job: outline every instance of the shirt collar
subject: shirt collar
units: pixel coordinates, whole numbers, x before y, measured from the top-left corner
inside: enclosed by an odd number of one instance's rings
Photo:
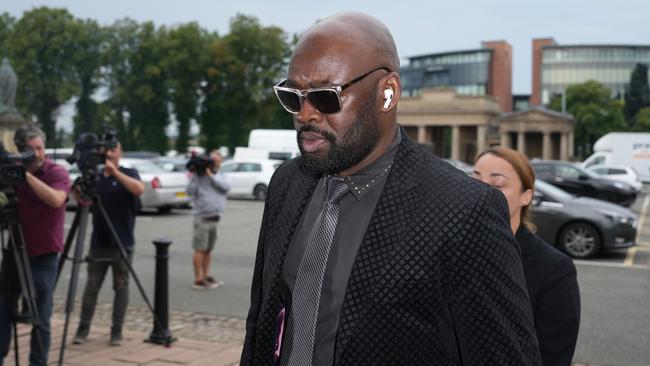
[[[361,200],[377,183],[385,179],[392,166],[392,164],[396,155],[398,146],[401,141],[401,134],[400,129],[396,126],[396,132],[393,140],[385,153],[369,165],[361,170],[345,178],[346,181],[353,195],[357,200]]]

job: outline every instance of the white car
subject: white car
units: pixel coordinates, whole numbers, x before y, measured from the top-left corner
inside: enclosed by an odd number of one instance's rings
[[[186,193],[185,189],[190,180],[186,172],[171,172],[167,171],[158,165],[148,160],[131,158],[122,158],[119,165],[137,170],[141,179],[145,184],[145,190],[140,199],[143,208],[151,208],[156,209],[160,212],[169,212],[172,208],[189,206],[191,199]],[[79,176],[79,168],[75,165],[69,171],[71,182]],[[75,198],[71,195],[68,202],[68,206],[76,206]]]
[[[227,196],[236,197],[252,197],[258,200],[264,200],[266,197],[266,192],[271,178],[275,170],[283,161],[279,160],[265,159],[247,159],[243,160],[228,160],[223,162],[221,166],[221,171],[231,180],[231,189]]]
[[[643,185],[636,170],[633,167],[618,165],[600,164],[598,165],[593,165],[587,168],[587,170],[604,178],[624,182],[633,186],[637,192],[641,191]]]

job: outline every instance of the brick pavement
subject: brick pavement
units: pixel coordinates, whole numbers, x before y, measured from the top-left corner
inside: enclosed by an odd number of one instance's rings
[[[145,306],[130,305],[125,321],[124,338],[123,344],[117,348],[108,345],[110,334],[111,303],[98,303],[88,341],[83,345],[75,345],[71,342],[77,327],[79,304],[75,306],[75,312],[71,315],[65,352],[65,366],[178,366],[182,365],[195,366],[230,366],[238,364],[244,336],[244,320],[200,313],[171,311],[169,322],[171,333],[179,339],[168,347],[144,342],[153,328],[152,316]],[[52,344],[48,365],[57,365],[64,325],[64,299],[55,299],[55,309],[52,321]],[[28,358],[30,325],[19,324],[20,365],[26,365]],[[14,353],[10,353],[5,360],[6,365],[13,364]]]

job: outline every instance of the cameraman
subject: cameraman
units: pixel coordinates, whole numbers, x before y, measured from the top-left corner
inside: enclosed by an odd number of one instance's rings
[[[103,216],[95,203],[93,211],[93,228],[87,268],[88,276],[82,300],[79,326],[73,340],[73,344],[84,344],[87,338],[97,301],[98,294],[109,267],[112,269],[114,295],[110,343],[111,347],[120,345],[122,340],[122,329],[129,298],[129,268],[121,256],[121,252]],[[122,150],[120,143],[112,139],[112,145],[108,146],[105,153],[106,157],[105,164],[103,171],[98,177],[96,183],[96,191],[118,236],[126,251],[130,264],[133,256],[135,219],[139,206],[138,196],[143,194],[145,187],[136,170],[119,166]]]
[[[224,159],[218,151],[212,151],[208,159],[193,157],[188,166],[193,175],[185,191],[193,198],[193,213],[194,217],[193,226],[193,262],[195,281],[192,288],[199,290],[216,288],[222,284],[209,275],[209,271],[211,259],[211,254],[217,239],[217,225],[224,212],[226,203],[226,194],[230,189],[230,181],[220,170],[221,163]]]
[[[43,349],[39,351],[37,328],[32,328],[29,365],[46,365],[49,351],[51,334],[50,323],[53,304],[52,296],[58,265],[58,253],[63,251],[64,237],[65,204],[70,186],[69,176],[65,169],[45,157],[45,134],[34,125],[22,125],[15,133],[14,142],[20,152],[33,151],[35,156],[33,162],[25,164],[26,182],[17,188],[17,205],[18,217],[23,234],[34,283],[38,317],[40,321],[40,333]],[[13,255],[4,252],[0,280],[0,366],[8,352],[11,339],[16,302],[20,293]]]

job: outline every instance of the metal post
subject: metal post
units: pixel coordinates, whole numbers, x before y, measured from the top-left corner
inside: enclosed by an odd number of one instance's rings
[[[163,238],[152,241],[156,248],[155,288],[154,299],[154,315],[158,322],[154,321],[154,327],[147,340],[148,342],[167,345],[176,340],[171,334],[169,327],[169,296],[168,265],[170,240]]]

